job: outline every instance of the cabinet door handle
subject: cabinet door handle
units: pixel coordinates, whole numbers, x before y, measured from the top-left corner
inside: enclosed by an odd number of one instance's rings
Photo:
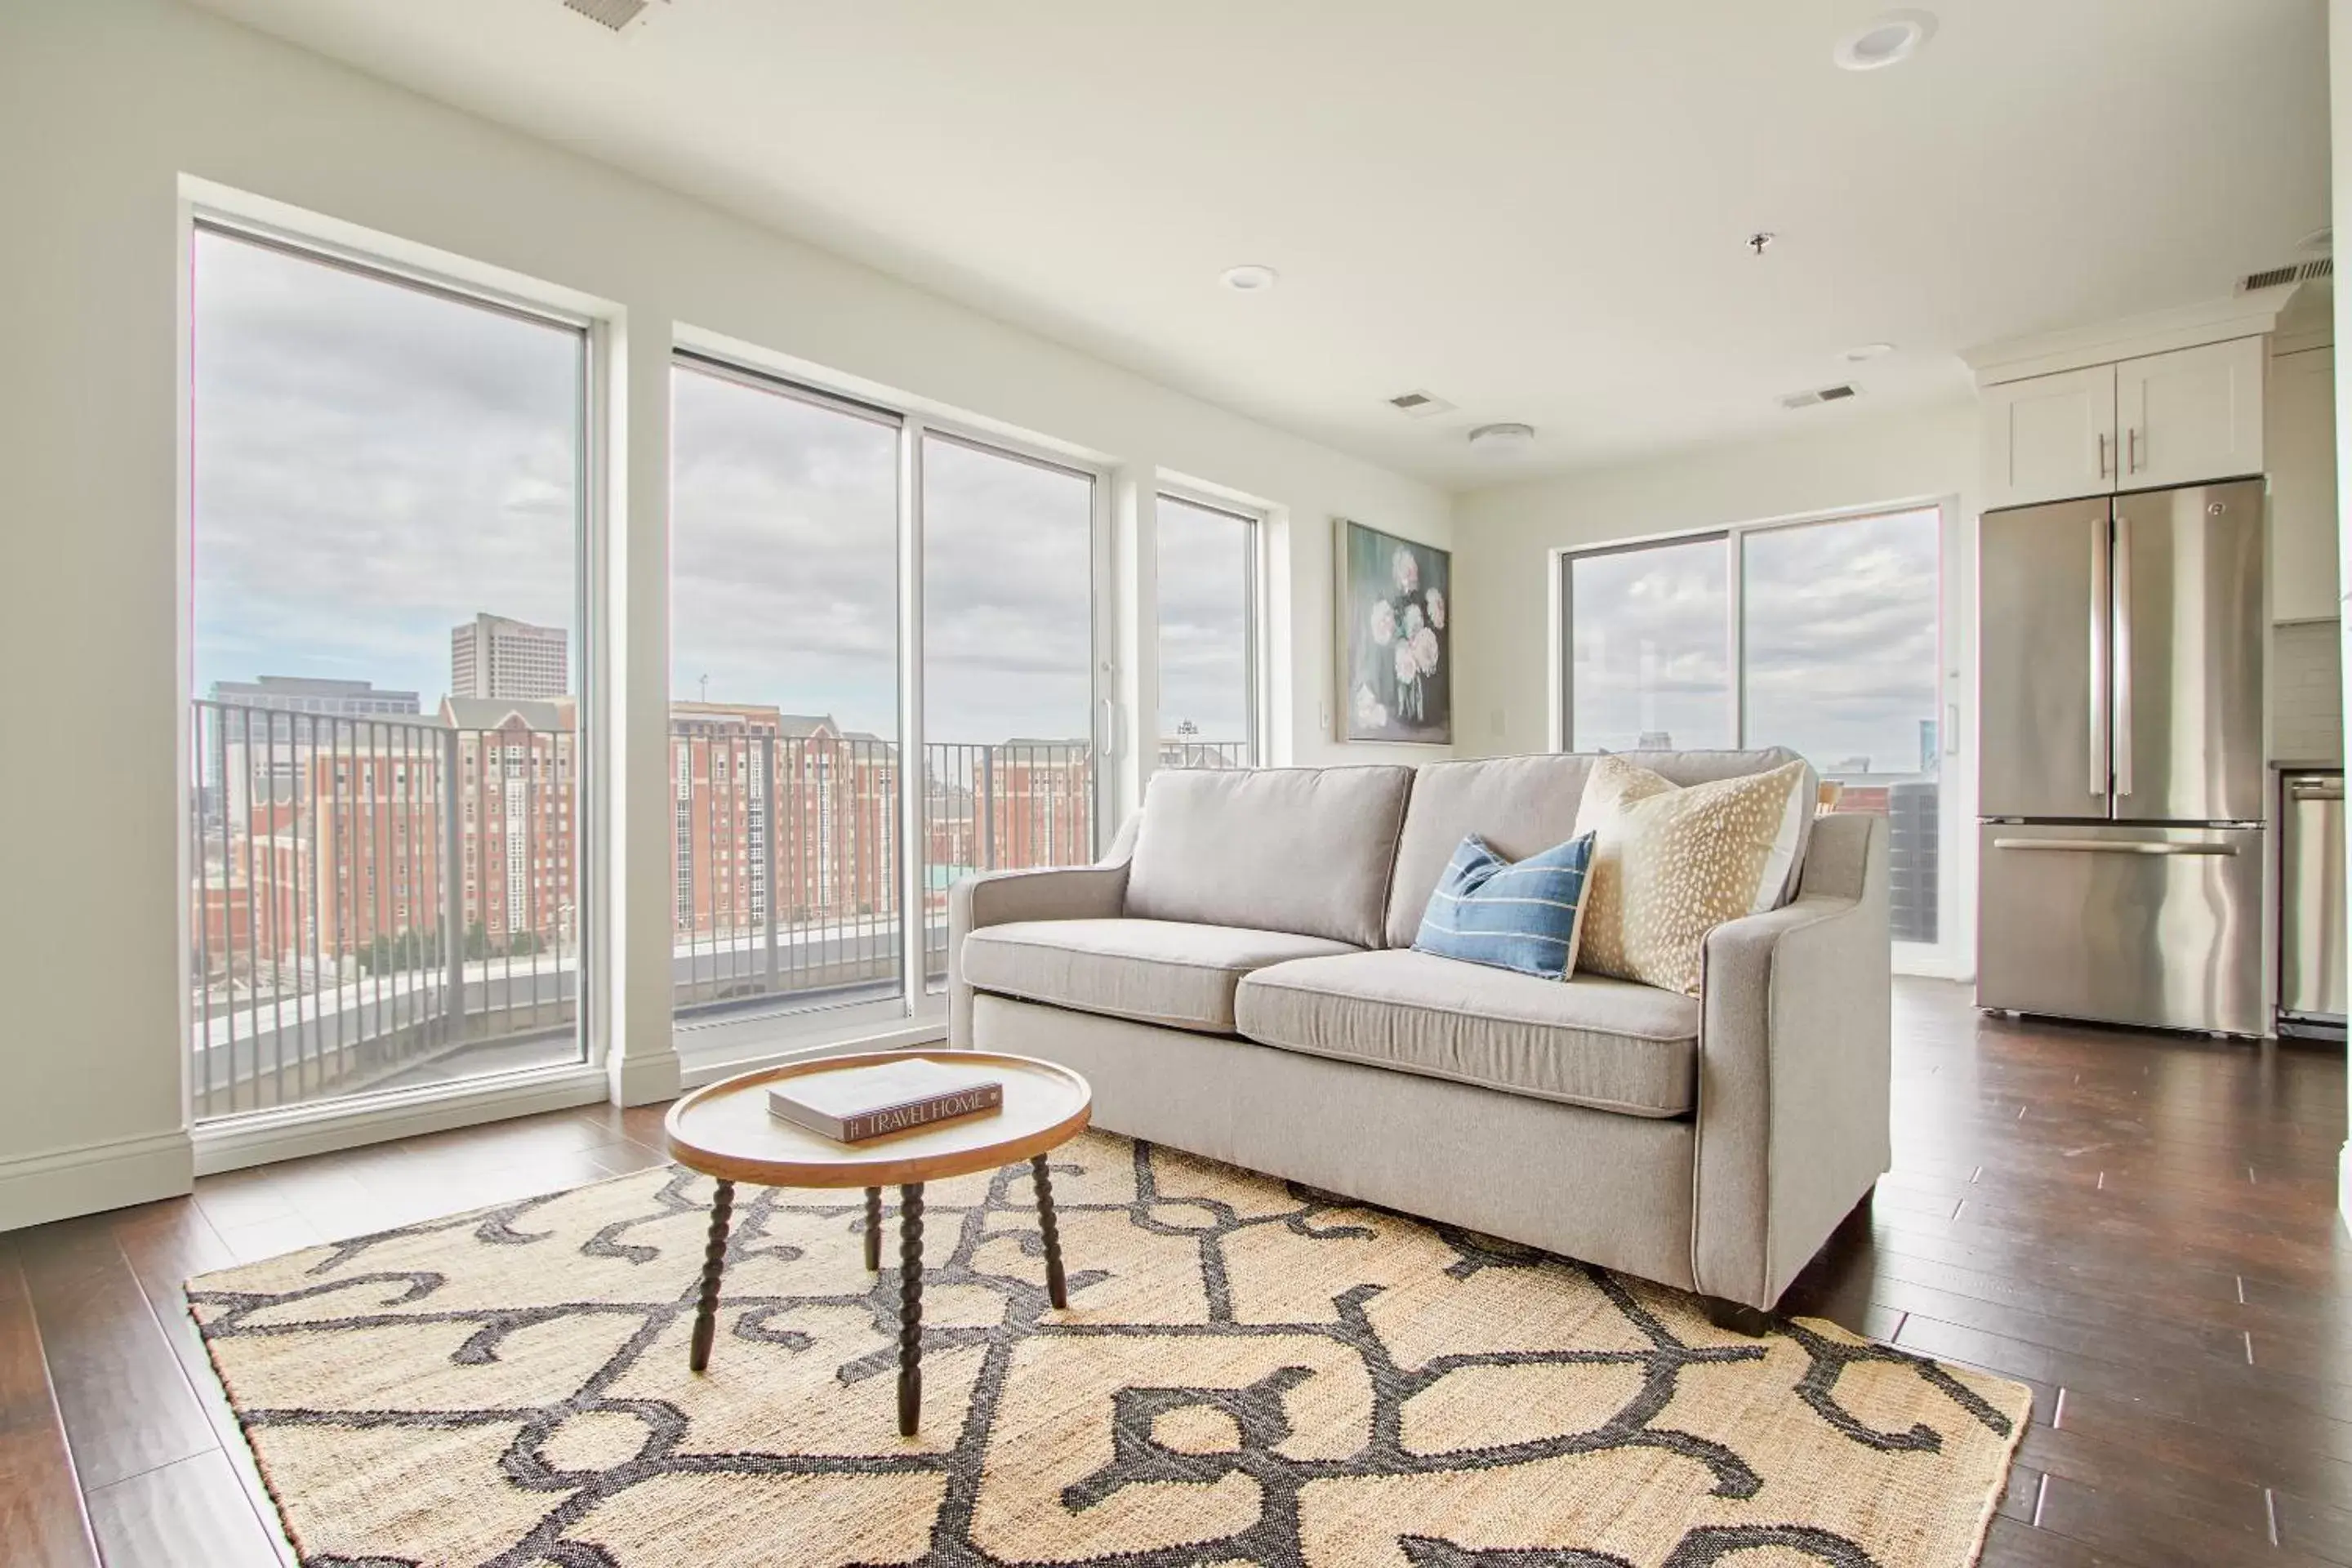
[[[2104,479],[2108,477],[2109,471],[2107,450],[2109,437],[2103,431],[2096,434],[2097,450],[2097,477]]]
[[[2135,426],[2127,432],[2128,471],[2135,473],[2140,468],[2140,460],[2137,449],[2140,433]]]

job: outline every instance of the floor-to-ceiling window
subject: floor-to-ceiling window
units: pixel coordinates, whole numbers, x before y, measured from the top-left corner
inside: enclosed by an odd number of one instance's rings
[[[589,340],[584,323],[204,220],[192,235],[189,984],[194,1112],[202,1121],[580,1059],[584,908],[581,858],[583,595]]]
[[[1256,675],[1259,521],[1255,517],[1164,493],[1157,500],[1154,556],[1158,659],[1157,764],[1167,768],[1236,768],[1256,763]]]
[[[758,1010],[898,998],[902,971],[898,768],[899,420],[897,416],[708,361],[683,358],[673,366],[671,722],[674,997],[680,1016],[724,1017]]]
[[[1096,854],[1096,479],[1087,472],[930,431],[921,438],[922,645],[922,864],[926,976],[934,985],[945,980],[947,890],[972,870],[1084,863]]]
[[[1947,739],[1940,728],[1943,511],[1928,506],[1717,532],[1566,555],[1562,588],[1568,661],[1563,729],[1573,751],[1783,745],[1807,757],[1828,785],[1833,809],[1879,812],[1890,816],[1892,923],[1896,941],[1932,945],[1941,937],[1941,782]]]
[[[1570,649],[1570,750],[1577,751],[1709,748],[1731,745],[1736,727],[1730,701],[1729,564],[1724,534],[1664,544],[1601,551],[1569,557],[1565,587]]]

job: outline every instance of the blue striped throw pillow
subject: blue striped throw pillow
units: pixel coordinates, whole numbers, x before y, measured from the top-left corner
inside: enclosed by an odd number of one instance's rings
[[[1412,946],[1416,951],[1560,980],[1574,967],[1585,889],[1596,837],[1590,832],[1517,863],[1506,861],[1476,834],[1466,836],[1450,861],[1426,908]]]

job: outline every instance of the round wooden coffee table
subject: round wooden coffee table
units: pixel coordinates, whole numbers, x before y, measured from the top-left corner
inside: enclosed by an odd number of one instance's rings
[[[691,1371],[705,1371],[712,1346],[735,1183],[781,1187],[864,1188],[866,1199],[865,1267],[879,1270],[883,1186],[900,1188],[900,1364],[898,1385],[898,1428],[903,1436],[918,1430],[920,1401],[920,1308],[923,1183],[999,1168],[1026,1159],[1031,1165],[1044,1243],[1049,1299],[1054,1308],[1066,1308],[1066,1287],[1051,1195],[1047,1153],[1088,1125],[1091,1089],[1078,1073],[1052,1063],[1012,1055],[959,1050],[869,1053],[755,1070],[705,1086],[677,1100],[665,1121],[670,1157],[717,1180],[689,1358]],[[989,1072],[1003,1082],[1003,1104],[998,1110],[855,1144],[839,1143],[770,1114],[767,1089],[778,1080],[895,1062],[914,1057]]]

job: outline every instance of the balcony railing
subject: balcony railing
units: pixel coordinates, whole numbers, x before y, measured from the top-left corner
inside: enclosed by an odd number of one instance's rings
[[[580,753],[568,712],[528,703],[501,729],[456,729],[429,715],[313,715],[200,700],[190,709],[194,764],[189,964],[195,1114],[202,1120],[578,1058],[579,886],[576,855]],[[672,723],[673,996],[680,1016],[824,1005],[899,994],[904,966],[898,747],[869,737],[779,734],[774,727],[697,715]],[[1092,749],[1077,742],[926,746],[921,784],[922,928],[925,981],[944,980],[948,889],[972,870],[1084,862],[1096,853]]]
[[[577,886],[572,848],[579,752],[569,728],[460,729],[421,715],[321,715],[198,700],[193,705],[190,966],[194,1112],[203,1119],[450,1076],[448,1059],[464,1053],[467,1073],[576,1058]]]

